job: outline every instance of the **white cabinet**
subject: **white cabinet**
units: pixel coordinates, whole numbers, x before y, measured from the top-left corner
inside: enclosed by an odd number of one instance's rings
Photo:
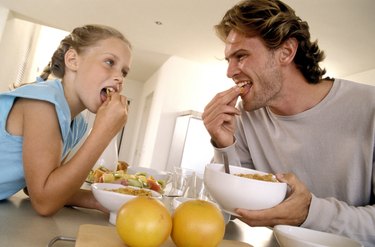
[[[173,137],[170,148],[167,169],[172,172],[174,166],[179,166],[189,168],[194,170],[198,173],[202,173],[203,175],[205,165],[209,163],[213,157],[213,148],[210,142],[210,137],[200,117],[200,113],[192,111],[189,111],[178,116],[176,120]]]

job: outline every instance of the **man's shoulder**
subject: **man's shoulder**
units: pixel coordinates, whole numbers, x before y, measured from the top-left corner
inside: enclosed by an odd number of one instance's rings
[[[349,94],[353,96],[357,96],[373,98],[375,101],[375,85],[372,85],[353,81],[342,79],[336,79],[334,83],[335,83],[337,87],[341,92]]]

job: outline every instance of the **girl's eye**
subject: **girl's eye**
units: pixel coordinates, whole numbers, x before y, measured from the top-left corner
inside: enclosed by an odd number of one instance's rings
[[[114,61],[110,59],[105,61],[109,66],[113,66],[114,65]]]

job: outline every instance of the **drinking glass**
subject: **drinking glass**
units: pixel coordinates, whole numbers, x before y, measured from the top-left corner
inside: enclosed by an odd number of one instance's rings
[[[174,167],[174,171],[172,177],[172,187],[169,196],[173,196],[188,197],[195,198],[196,194],[196,180],[195,171],[187,168],[179,167]]]
[[[203,174],[201,173],[197,173],[196,176],[196,186],[195,184],[196,191],[195,198],[203,200],[209,200],[209,194],[206,188],[205,187],[203,178]]]

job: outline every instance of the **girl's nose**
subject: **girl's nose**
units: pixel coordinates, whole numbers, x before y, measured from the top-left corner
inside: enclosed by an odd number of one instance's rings
[[[121,71],[119,74],[117,71],[113,77],[116,82],[118,82],[122,83],[124,79],[124,76],[123,78]]]

